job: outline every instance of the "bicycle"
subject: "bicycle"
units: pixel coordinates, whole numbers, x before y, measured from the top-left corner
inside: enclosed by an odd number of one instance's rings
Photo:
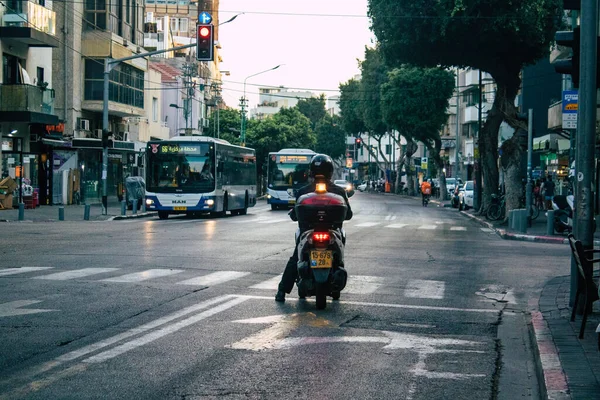
[[[500,196],[492,195],[492,203],[488,209],[486,216],[487,219],[493,221],[503,219],[505,218],[506,212],[505,195]],[[531,219],[534,220],[539,216],[540,210],[536,204],[531,205],[530,213]],[[522,198],[519,205],[523,206],[523,200]]]

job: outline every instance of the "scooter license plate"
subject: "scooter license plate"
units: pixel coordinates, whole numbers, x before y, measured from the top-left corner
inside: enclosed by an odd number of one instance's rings
[[[332,268],[332,264],[333,256],[332,251],[326,250],[311,250],[310,256],[311,264],[311,268],[315,269],[326,268]]]

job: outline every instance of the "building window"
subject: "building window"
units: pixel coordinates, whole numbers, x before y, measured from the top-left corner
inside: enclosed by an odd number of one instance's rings
[[[153,122],[158,122],[158,99],[154,97],[152,99],[152,110]]]
[[[126,64],[120,64],[112,70],[109,76],[109,100],[120,103],[140,108],[144,108],[144,72]],[[102,59],[85,59],[85,67],[84,100],[103,100],[103,74],[104,64]]]
[[[176,33],[182,33],[189,34],[188,25],[188,18],[172,18],[170,21],[170,27],[172,34],[176,36],[181,36]]]
[[[387,155],[391,155],[392,153],[392,146],[390,144],[386,144],[386,148],[385,153]]]
[[[106,0],[85,0],[85,29],[106,29],[107,20],[106,11]]]

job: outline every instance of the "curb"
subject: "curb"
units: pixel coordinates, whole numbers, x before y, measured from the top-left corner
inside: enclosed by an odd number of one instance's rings
[[[542,313],[536,308],[531,314],[531,325],[530,334],[535,357],[539,383],[541,394],[543,399],[554,400],[570,400],[571,396],[568,388],[566,376],[562,368],[558,352],[553,340],[547,323],[544,319]]]
[[[115,216],[108,219],[106,220],[109,221],[121,220],[130,219],[135,219],[155,216],[159,213],[155,212],[148,212],[144,213],[134,214],[122,216]]]

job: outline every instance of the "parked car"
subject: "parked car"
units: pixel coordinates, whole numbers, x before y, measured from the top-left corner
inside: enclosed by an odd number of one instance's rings
[[[463,192],[464,185],[462,186],[458,185],[460,186],[456,186],[454,190],[450,193],[450,199],[452,208],[458,208],[460,203],[460,196],[461,192]]]
[[[337,186],[342,188],[346,190],[348,197],[352,196],[354,194],[354,190],[353,185],[345,180],[335,180],[334,183]]]
[[[474,189],[473,181],[467,181],[463,186],[459,194],[459,204],[458,206],[459,210],[466,210],[473,207],[473,203]]]
[[[461,186],[462,188],[463,183],[461,179],[459,178],[446,178],[446,184],[447,192],[451,197],[455,189],[457,181],[458,181],[459,186]]]
[[[356,187],[360,192],[364,192],[366,190],[367,186],[367,182],[365,181],[363,181],[363,182],[356,186]]]

